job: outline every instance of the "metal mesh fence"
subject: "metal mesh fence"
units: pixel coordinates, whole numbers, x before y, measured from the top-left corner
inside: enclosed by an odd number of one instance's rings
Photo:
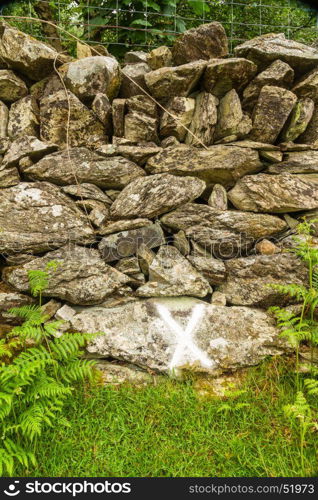
[[[204,0],[200,1],[156,0],[131,1],[109,0],[59,0],[53,3],[49,0],[41,0],[42,4],[48,3],[54,14],[54,19],[59,25],[80,37],[88,43],[105,45],[114,50],[149,49],[164,44],[169,46],[183,30],[216,20],[222,23],[228,35],[230,51],[238,44],[246,40],[268,32],[284,32],[287,37],[310,44],[315,44],[318,37],[318,11],[297,0]],[[38,37],[51,42],[37,23],[20,23],[20,27]],[[16,6],[21,5],[21,13],[31,16],[36,15],[34,8],[36,1],[30,0],[26,2],[15,2]],[[67,35],[59,34],[62,41],[67,42]],[[11,7],[4,7],[1,12],[5,15]],[[196,3],[195,10],[191,7]]]

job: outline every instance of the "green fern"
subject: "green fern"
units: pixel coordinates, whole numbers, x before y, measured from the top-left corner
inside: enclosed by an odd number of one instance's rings
[[[47,316],[43,313],[41,305],[24,306],[10,309],[11,314],[24,320],[22,325],[14,327],[6,339],[0,340],[0,358],[11,358],[10,364],[0,363],[0,422],[2,441],[2,448],[0,448],[0,475],[13,475],[18,464],[26,467],[35,463],[36,437],[40,436],[44,429],[58,421],[68,425],[62,413],[64,405],[73,390],[76,383],[94,379],[94,361],[81,359],[85,345],[95,335],[76,333],[65,333],[60,336],[59,329],[63,321],[48,321]],[[57,264],[53,261],[46,266],[46,271],[29,271],[31,293],[40,298],[49,280],[48,271],[56,270]],[[15,348],[21,349],[18,354],[14,355]]]

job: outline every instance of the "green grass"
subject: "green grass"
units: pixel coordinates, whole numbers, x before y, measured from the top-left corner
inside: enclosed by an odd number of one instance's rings
[[[139,389],[127,386],[99,388],[86,395],[81,393],[68,403],[67,415],[71,427],[57,427],[46,432],[39,443],[38,466],[32,470],[20,471],[20,475],[37,476],[130,476],[145,477],[164,476],[168,477],[189,476],[301,476],[297,430],[291,431],[281,408],[294,400],[293,378],[290,362],[274,359],[252,369],[244,383],[244,393],[237,397],[225,400],[217,399],[199,399],[191,381],[182,383],[165,379],[157,385]],[[306,439],[305,462],[306,476],[316,476],[318,471],[317,464],[317,434],[311,432]]]

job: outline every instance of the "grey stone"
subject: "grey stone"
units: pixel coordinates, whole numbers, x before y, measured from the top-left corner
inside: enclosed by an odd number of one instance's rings
[[[1,281],[0,284],[0,322],[4,322],[6,324],[13,324],[19,321],[17,317],[7,312],[12,308],[15,307],[21,307],[27,305],[35,304],[35,300],[27,295],[20,293],[13,287]]]
[[[0,139],[6,138],[8,135],[7,126],[8,128],[9,111],[7,107],[4,103],[0,101]]]
[[[142,297],[177,296],[188,295],[198,297],[204,297],[211,292],[211,288],[208,282],[174,246],[161,246],[157,254],[149,265],[149,281],[137,289],[136,295]]]
[[[290,152],[284,154],[284,160],[281,162],[270,166],[267,170],[268,173],[275,174],[282,174],[286,173],[293,174],[298,174],[306,173],[304,174],[318,173],[318,151],[309,151]]]
[[[28,271],[34,269],[41,270],[45,270],[48,262],[55,261],[57,264],[56,268],[51,268],[48,272],[49,275],[47,287],[43,292],[43,296],[55,297],[70,302],[71,304],[88,305],[101,303],[106,297],[112,294],[129,281],[127,276],[105,263],[96,249],[83,247],[75,245],[67,245],[59,249],[48,253],[43,257],[37,258],[17,268],[13,267],[4,268],[3,279],[20,291],[26,292],[29,288]]]
[[[213,258],[209,256],[203,257],[205,256],[193,256],[191,255],[187,257],[190,262],[204,277],[210,284],[215,285],[220,283],[225,280],[226,276],[226,269],[224,264],[222,260]]]
[[[228,304],[254,306],[267,308],[271,306],[284,305],[295,300],[271,287],[270,284],[288,284],[305,285],[308,280],[308,271],[305,264],[293,254],[289,253],[283,253],[274,255],[261,255],[229,260],[225,262],[227,277],[226,281],[218,286],[218,290],[225,294]]]
[[[184,231],[179,231],[173,235],[173,245],[178,249],[181,254],[185,256],[189,254],[190,252],[190,245],[189,241],[186,237]]]
[[[295,104],[297,99],[296,95],[288,90],[279,87],[269,86],[264,86],[261,91],[256,105],[254,109],[253,118],[253,127],[251,132],[249,138],[255,141],[259,141],[269,143],[273,143],[275,142]]]
[[[0,99],[6,102],[10,103],[15,101],[24,97],[28,94],[28,89],[24,81],[16,75],[13,71],[9,70],[0,70]]]
[[[310,98],[316,103],[318,100],[318,69],[316,68],[308,74],[307,74],[296,83],[292,90],[297,96]]]
[[[123,190],[116,199],[111,207],[111,217],[115,219],[143,217],[152,218],[197,198],[202,194],[206,186],[204,181],[193,177],[180,177],[167,174],[158,174],[134,180],[127,186]]]
[[[200,245],[203,250],[203,255],[206,256],[214,255],[218,258],[229,258],[244,254],[252,248],[257,240],[267,237],[274,236],[287,228],[286,223],[278,217],[264,214],[252,214],[247,212],[231,211],[217,211],[206,205],[201,205],[193,203],[189,203],[168,214],[164,215],[161,219],[163,225],[175,230],[183,230],[188,238],[190,238]]]
[[[107,158],[89,150],[83,147],[75,147],[68,150],[59,151],[50,155],[45,156],[43,159],[31,166],[23,169],[23,173],[31,180],[45,180],[60,185],[64,185],[78,183],[82,182],[94,184],[99,187],[104,189],[109,188],[115,189],[122,188],[138,177],[146,175],[142,168],[126,159],[119,156]]]
[[[297,175],[284,174],[280,175],[274,175],[260,174],[256,176],[246,176],[238,181],[234,188],[228,193],[228,197],[237,209],[257,212],[282,213],[294,212],[318,208],[318,192],[317,185],[308,175],[301,178]]]
[[[168,101],[168,102],[165,106],[166,111],[163,112],[160,123],[160,136],[163,137],[175,136],[179,141],[183,141],[187,133],[187,129],[191,122],[195,107],[195,100],[191,98],[181,97],[174,97]]]
[[[238,139],[246,137],[252,129],[252,122],[249,116],[243,113],[240,100],[236,90],[232,89],[221,98],[218,110],[218,120],[215,135],[216,140],[233,135]]]
[[[200,92],[195,99],[195,107],[193,116],[189,128],[190,132],[187,132],[185,141],[188,145],[199,146],[209,146],[213,144],[215,128],[217,121],[217,106],[219,102],[217,98],[208,92]]]
[[[148,142],[152,141],[156,143],[159,141],[157,133],[158,123],[156,104],[149,97],[141,95],[137,95],[126,100],[126,104],[128,112],[125,117],[124,122],[124,137],[133,143],[143,142],[142,141]]]
[[[213,22],[208,24],[203,24],[195,28],[190,29],[181,34],[174,43],[172,50],[174,62],[178,65],[183,64],[200,59],[204,59],[208,60],[212,58],[223,57],[228,56],[228,41],[223,25],[217,22]]]
[[[249,173],[257,173],[262,167],[257,151],[247,148],[241,148],[233,146],[214,145],[206,149],[200,148],[194,148],[183,145],[172,148],[166,148],[160,153],[150,158],[147,163],[145,168],[148,173],[155,174],[165,173],[174,174],[180,176],[194,176],[205,181],[209,186],[218,183],[226,186],[233,186],[237,179]]]
[[[23,136],[18,138],[11,143],[6,151],[5,155],[3,159],[3,164],[7,167],[17,166],[19,164],[20,160],[27,157],[34,161],[38,161],[44,156],[53,152],[56,151],[57,147],[55,144],[48,144],[40,140],[33,136]]]
[[[92,103],[92,109],[95,114],[100,122],[104,125],[106,136],[110,136],[112,132],[112,107],[110,103],[109,99],[106,94],[101,93],[97,93]]]
[[[208,205],[213,208],[217,210],[227,210],[228,206],[227,193],[225,189],[222,185],[218,184],[216,184],[213,188],[208,200]]]
[[[113,200],[99,188],[96,185],[88,183],[82,183],[80,184],[65,186],[61,188],[62,192],[76,198],[85,199],[90,199],[102,202],[108,204],[106,205],[111,205]]]
[[[151,70],[155,70],[160,68],[163,67],[172,66],[172,53],[169,47],[165,46],[160,46],[150,51],[147,57],[147,62],[151,69]]]
[[[44,182],[27,183],[22,182],[17,185],[0,191],[0,251],[4,253],[21,253],[31,251],[39,253],[59,247],[71,241],[83,244],[88,243],[93,243],[95,239],[93,232],[86,218],[76,206],[74,202],[65,195],[54,185]]]
[[[104,237],[99,244],[99,249],[105,262],[110,262],[134,255],[138,252],[139,247],[143,244],[150,248],[155,248],[165,243],[165,241],[163,232],[159,224],[147,224],[149,225],[135,229],[129,229],[113,234]]]
[[[106,235],[121,232],[119,231],[124,231],[132,229],[137,229],[148,225],[152,225],[152,223],[149,219],[141,218],[131,220],[127,219],[114,221],[106,221],[98,230],[98,234],[102,235]]]
[[[122,70],[122,82],[120,92],[120,97],[125,98],[131,97],[137,95],[143,94],[143,90],[147,91],[147,87],[145,81],[145,75],[150,72],[150,68],[146,62],[139,62],[141,63],[127,64]]]
[[[272,317],[263,310],[243,307],[224,307],[214,306],[193,298],[180,297],[178,298],[159,298],[130,302],[121,306],[111,308],[93,307],[80,311],[71,318],[72,327],[75,331],[88,332],[103,332],[87,347],[90,355],[117,358],[161,372],[172,372],[177,375],[184,370],[189,369],[215,374],[257,364],[268,355],[278,355],[289,349],[281,338]],[[180,339],[181,333],[177,334],[166,320],[161,317],[158,308],[161,304],[179,325],[182,332],[186,329],[195,306],[202,306],[202,316],[198,320],[191,340],[201,351],[194,351],[190,348],[181,348]],[[177,348],[179,356],[175,356]],[[202,356],[202,351],[208,358]]]
[[[314,103],[312,99],[308,98],[302,98],[297,101],[291,113],[283,131],[282,130],[281,139],[286,142],[293,141],[299,137],[300,135],[304,133],[312,117],[314,110]]]
[[[105,94],[111,100],[118,95],[121,82],[120,66],[116,59],[112,57],[102,56],[92,56],[79,59],[70,63],[65,71],[64,82],[67,88],[81,100],[92,100],[99,93]]]
[[[146,84],[152,96],[158,99],[166,99],[167,96],[172,97],[178,96],[185,97],[195,88],[206,66],[205,61],[195,61],[190,63],[175,67],[166,67],[155,70],[145,74],[145,78]]]
[[[317,106],[316,104],[313,112],[312,117],[303,134],[302,134],[297,138],[297,142],[304,144],[312,145],[317,148],[318,144],[318,104]]]
[[[124,123],[125,107],[126,99],[114,99],[112,106],[113,129],[113,132],[114,136],[119,137],[123,137],[124,135]]]
[[[31,96],[27,96],[13,103],[11,106],[9,114],[8,130],[8,134],[11,139],[15,139],[21,136],[33,136],[37,137],[39,134],[39,109],[35,98]]]
[[[222,97],[230,90],[235,89],[240,93],[243,89],[253,77],[257,70],[257,66],[252,62],[243,58],[230,58],[228,59],[215,59],[209,62],[206,68],[203,79],[203,84],[206,91],[209,92],[218,97]]]

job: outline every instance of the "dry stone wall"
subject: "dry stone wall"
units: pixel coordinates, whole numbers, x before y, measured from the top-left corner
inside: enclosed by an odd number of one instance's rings
[[[96,56],[92,50],[78,50],[78,59],[59,54],[55,50],[2,22],[0,26],[0,241],[2,276],[0,287],[0,327],[4,333],[15,320],[6,312],[13,305],[32,303],[27,280],[29,269],[44,269],[50,260],[58,261],[58,267],[51,271],[44,304],[49,317],[65,320],[63,330],[101,332],[88,347],[90,357],[114,358],[160,372],[189,368],[214,374],[256,364],[268,355],[287,351],[267,307],[289,302],[268,283],[305,283],[308,274],[304,265],[286,250],[292,245],[291,235],[300,216],[318,216],[318,51],[278,34],[263,35],[237,46],[234,57],[229,57],[225,31],[219,23],[206,24],[183,34],[171,49],[162,46],[149,52],[127,52],[123,66],[103,48]]]

